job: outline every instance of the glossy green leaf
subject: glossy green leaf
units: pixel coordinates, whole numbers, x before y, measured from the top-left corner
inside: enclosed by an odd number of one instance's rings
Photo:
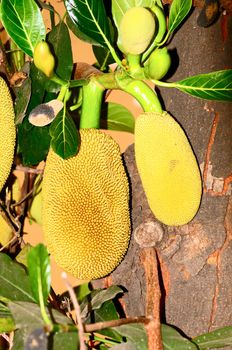
[[[92,291],[90,295],[87,296],[81,304],[81,311],[82,309],[81,315],[83,318],[87,316],[90,311],[100,309],[101,307],[106,301],[114,299],[117,295],[123,293],[123,291],[120,287],[113,285],[106,289],[97,289]]]
[[[169,33],[173,32],[180,24],[188,14],[192,6],[192,0],[173,0],[171,4],[169,15],[168,28]]]
[[[108,72],[109,70],[109,65],[115,62],[109,50],[105,48],[98,46],[92,46],[93,52],[97,60],[97,64],[96,65],[98,69],[104,72]]]
[[[104,47],[110,47],[112,42],[108,19],[106,13],[104,5],[103,0],[65,0],[66,9],[71,19],[81,33],[92,39],[97,44]]]
[[[223,70],[210,73],[206,74],[202,74],[195,76],[190,77],[180,81],[174,83],[173,86],[184,92],[199,98],[212,100],[227,101],[232,101],[232,69],[228,70]]]
[[[32,165],[36,165],[40,162],[45,159],[49,149],[50,143],[49,125],[42,127],[36,127],[30,124],[27,117],[23,119],[23,123],[18,126],[18,133],[19,151],[22,156],[22,160],[23,164],[28,166]]]
[[[63,109],[58,113],[55,119],[50,125],[51,145],[55,153],[57,153],[61,158],[65,159],[69,158],[77,154],[78,149],[79,145],[79,135],[77,129],[73,120],[69,114]]]
[[[10,257],[5,254],[0,253],[0,267],[1,265],[0,274],[0,296],[12,301],[28,301],[33,302],[35,301],[31,290],[28,276],[26,273],[24,268],[16,262],[12,261]]]
[[[164,350],[197,350],[198,348],[195,344],[190,341],[182,336],[176,329],[167,325],[162,324],[161,330],[162,334],[163,346]]]
[[[68,14],[67,12],[66,21],[67,25],[69,29],[73,32],[73,34],[79,38],[79,39],[92,45],[99,45],[97,41],[91,38],[87,35],[81,32],[80,30],[72,20]]]
[[[33,295],[39,305],[43,299],[43,304],[47,305],[47,299],[50,292],[51,280],[51,276],[50,259],[47,250],[43,244],[39,244],[34,247],[29,251],[27,259],[28,263],[28,268],[29,278]]]
[[[227,326],[208,333],[203,334],[192,339],[192,343],[193,342],[197,345],[200,350],[203,350],[215,348],[223,348],[227,346],[231,346],[232,344],[232,328],[231,326]]]
[[[122,18],[127,10],[132,7],[137,7],[139,6],[144,7],[148,7],[148,8],[153,6],[153,0],[126,0],[128,1],[122,0],[112,0],[112,13],[114,22],[117,28],[119,28],[121,21]]]
[[[125,107],[119,104],[111,102],[110,102],[106,104],[106,108],[103,109],[102,114],[101,124],[101,128],[110,129],[108,130],[122,131],[132,133],[134,133],[135,120],[133,114]]]
[[[46,30],[42,16],[38,6],[34,0],[1,0],[0,14],[1,20],[5,29],[9,35],[14,41],[18,46],[23,51],[28,55],[32,57],[36,44],[45,38]]]
[[[126,325],[122,325],[117,327],[112,328],[117,331],[121,336],[126,337],[126,339],[134,344],[136,350],[147,350],[148,346],[147,341],[147,336],[146,331],[143,325],[139,324],[130,324]]]
[[[61,22],[55,26],[49,33],[47,39],[54,51],[54,54],[56,58],[57,63],[56,68],[55,70],[57,75],[63,79],[68,80],[72,77],[71,76],[73,68],[73,63],[72,52],[71,41],[68,29],[65,23]]]
[[[90,322],[101,322],[119,319],[119,316],[117,312],[116,308],[112,300],[107,300],[109,301],[104,302],[102,306],[98,309],[91,313],[86,321],[87,323]],[[116,341],[121,342],[122,338],[119,333],[112,328],[107,328],[99,331],[97,332],[104,335],[107,337],[111,338]]]

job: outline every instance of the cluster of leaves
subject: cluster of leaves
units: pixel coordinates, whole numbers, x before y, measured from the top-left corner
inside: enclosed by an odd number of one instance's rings
[[[50,262],[48,253],[44,245],[40,244],[32,248],[27,244],[14,261],[6,254],[0,253],[0,263],[1,267],[0,278],[0,333],[7,333],[14,332],[13,345],[12,350],[20,350],[40,349],[73,350],[79,348],[78,329],[74,321],[73,306],[72,301],[67,293],[57,296],[51,288]],[[104,350],[111,348],[117,350],[147,350],[147,337],[144,325],[137,323],[124,323],[118,311],[118,298],[122,296],[123,290],[117,286],[112,286],[106,289],[99,289],[91,290],[90,284],[86,283],[74,289],[76,298],[79,302],[82,321],[86,328],[85,337],[86,343],[92,344],[92,348]],[[226,346],[232,344],[232,327],[226,327],[211,333],[199,336],[190,341],[184,337],[174,328],[163,324],[162,329],[163,344],[164,350],[201,350]],[[99,322],[106,327],[98,328]],[[106,325],[111,320],[111,327]],[[122,320],[121,325],[118,321]]]

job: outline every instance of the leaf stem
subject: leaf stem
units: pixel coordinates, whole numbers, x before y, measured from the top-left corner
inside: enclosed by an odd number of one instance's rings
[[[100,117],[101,107],[103,95],[105,88],[99,83],[97,79],[93,76],[87,85],[83,86],[82,91],[82,102],[83,100],[80,121],[80,127],[81,129],[88,128],[93,128],[98,129],[100,126]]]

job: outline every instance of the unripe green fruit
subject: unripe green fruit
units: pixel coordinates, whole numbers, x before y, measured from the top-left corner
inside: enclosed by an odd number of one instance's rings
[[[36,45],[33,58],[34,58],[34,63],[36,67],[44,73],[47,77],[51,77],[53,74],[54,69],[55,65],[55,61],[54,57],[51,52],[49,46],[47,42],[43,41],[41,41]]]
[[[167,48],[165,47],[160,49],[158,48],[154,51],[153,51],[145,65],[145,74],[146,74],[148,78],[150,78],[158,80],[162,79],[167,73],[171,65],[171,58]]]
[[[120,40],[123,52],[127,54],[140,54],[144,52],[148,46],[154,34],[155,30],[155,21],[153,16],[150,11],[143,7],[133,7],[128,9],[124,15],[121,21],[119,30]]]

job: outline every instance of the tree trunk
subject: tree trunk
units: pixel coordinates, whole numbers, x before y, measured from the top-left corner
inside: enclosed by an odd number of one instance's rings
[[[204,192],[200,209],[197,215],[189,224],[178,227],[168,227],[162,224],[163,236],[157,247],[160,270],[160,281],[162,292],[162,301],[161,316],[163,322],[174,325],[188,336],[193,337],[226,325],[232,325],[232,200],[230,180],[232,179],[232,105],[228,103],[206,101],[195,98],[173,89],[161,89],[160,92],[166,109],[180,122],[187,134],[194,150],[201,168],[204,185]],[[224,15],[212,26],[205,28],[197,27],[197,20],[200,10],[196,8],[182,27],[175,35],[169,46],[172,51],[173,57],[179,57],[178,67],[169,80],[176,81],[194,75],[232,67],[232,18]],[[124,299],[127,316],[137,316],[145,314],[146,285],[145,281],[144,268],[140,260],[141,250],[134,237],[134,231],[139,225],[149,221],[156,221],[148,206],[136,167],[134,157],[134,149],[132,144],[123,155],[131,183],[132,199],[132,224],[133,232],[128,252],[123,262],[112,274],[112,283],[124,286],[127,291]]]

